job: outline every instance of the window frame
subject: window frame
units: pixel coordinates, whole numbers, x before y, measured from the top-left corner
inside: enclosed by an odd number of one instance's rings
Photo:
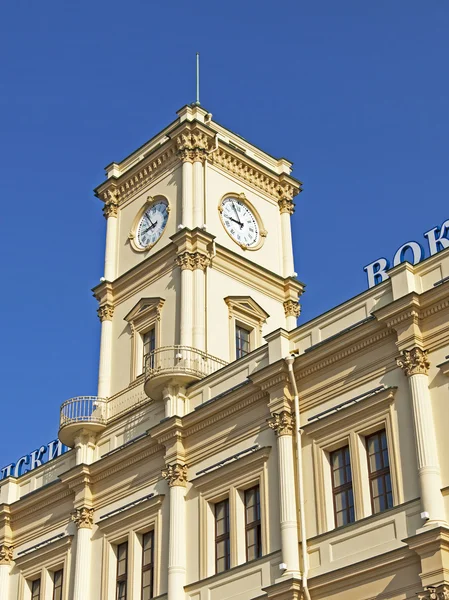
[[[142,534],[142,552],[141,575],[141,599],[143,600],[144,588],[149,586],[144,586],[143,582],[144,576],[144,572],[150,571],[150,598],[154,598],[154,554],[155,534],[154,529],[152,529]],[[145,564],[145,545],[144,547],[145,537],[149,535],[151,536],[151,556],[150,563]]]
[[[268,473],[267,464],[272,446],[265,446],[239,459],[221,466],[205,474],[200,475],[191,481],[199,493],[199,511],[200,533],[199,543],[200,559],[200,579],[216,575],[215,568],[215,535],[214,505],[225,498],[229,498],[230,540],[230,568],[246,563],[246,541],[244,503],[244,491],[259,484],[260,492],[260,508],[262,557],[274,550],[270,545],[269,526],[269,496],[271,491],[268,485]]]
[[[353,482],[351,458],[350,448],[349,445],[342,446],[333,450],[329,454],[329,459],[331,470],[331,479],[335,527],[345,526],[355,522],[355,516],[354,495]],[[351,479],[339,485],[335,484],[335,470],[333,466],[333,456],[344,452],[344,460],[345,480],[346,478],[346,469],[348,466],[351,473]],[[345,493],[346,498],[349,491],[352,493],[352,520],[350,520],[350,516],[351,512],[349,508],[344,509],[348,518],[347,522],[339,524],[337,515],[343,512],[343,510],[337,512],[336,496]],[[346,455],[347,455],[349,459],[346,463]]]
[[[371,502],[365,440],[367,436],[385,428],[389,453],[393,503],[393,507],[403,503],[403,485],[398,452],[399,442],[397,418],[394,409],[394,400],[397,387],[387,387],[344,408],[326,415],[317,420],[306,423],[302,429],[312,440],[313,469],[315,474],[314,481],[315,502],[317,513],[318,534],[333,530],[335,526],[331,480],[330,452],[348,444],[350,451],[353,487],[355,522],[373,515]],[[351,394],[343,398],[335,398],[333,404],[336,406],[351,398]],[[353,391],[353,396],[358,393]]]
[[[161,534],[163,505],[166,495],[158,494],[120,512],[99,520],[97,524],[103,536],[102,568],[104,584],[102,595],[102,600],[116,600],[116,558],[115,547],[123,542],[128,541],[128,575],[127,598],[141,598],[142,592],[142,572],[143,550],[142,542],[144,534],[150,531],[154,531],[154,550],[153,593],[156,598],[161,592],[161,563],[163,552]],[[105,508],[105,513],[109,512]]]
[[[245,526],[245,540],[246,562],[252,560],[256,560],[262,557],[262,538],[261,517],[260,494],[260,485],[257,485],[244,490]],[[255,490],[256,490],[256,505],[259,518],[248,523],[248,516],[247,514],[248,510],[247,497],[248,493]],[[256,547],[257,549],[255,558],[248,558],[249,550],[248,537],[248,532],[256,529]]]
[[[235,322],[235,355],[237,360],[246,356],[251,352],[251,337],[252,329],[241,325],[240,322]],[[243,338],[238,336],[240,331],[245,332],[248,334],[247,340],[243,340]],[[247,344],[247,350],[243,350],[239,341]],[[243,351],[245,353],[240,353]]]
[[[230,505],[229,496],[215,503],[214,504],[214,534],[215,556],[215,575],[229,570],[231,567],[231,559],[230,536],[231,527],[230,518]],[[224,505],[225,509],[225,515],[224,519],[226,526],[224,533],[220,534],[217,533],[217,526],[218,522],[217,515],[217,509],[220,505]],[[223,570],[218,571],[218,555],[217,557],[218,545],[224,541],[226,550],[224,555],[225,561],[225,566]]]
[[[231,362],[237,360],[236,343],[236,334],[238,326],[250,332],[249,347],[249,353],[262,345],[262,331],[263,327],[270,315],[256,302],[249,296],[229,296],[223,299],[228,308],[229,322],[229,354]]]
[[[53,574],[61,569],[63,571],[62,600],[68,600],[70,574],[72,566],[73,554],[70,550],[73,540],[73,535],[65,535],[45,546],[34,550],[15,559],[15,565],[20,572],[19,587],[19,597],[22,600],[31,600],[32,596],[32,582],[40,578],[41,583],[40,600],[48,598],[53,598],[54,584]]]
[[[130,312],[123,319],[129,323],[131,338],[130,382],[134,381],[144,374],[145,369],[144,362],[144,335],[153,328],[155,332],[155,348],[161,347],[161,323],[162,309],[166,300],[161,297],[146,297],[140,299]]]
[[[365,442],[368,470],[369,485],[371,502],[372,514],[379,514],[393,507],[394,506],[392,489],[391,492],[391,506],[387,506],[383,509],[378,511],[375,510],[374,502],[375,498],[373,494],[373,489],[372,482],[381,478],[382,478],[384,486],[384,490],[386,490],[386,479],[387,474],[390,478],[390,488],[391,486],[391,474],[389,450],[387,435],[385,429],[381,429],[364,437],[365,438]],[[370,438],[379,437],[383,434],[385,434],[386,449],[388,460],[388,464],[386,467],[384,464],[383,450],[381,445],[381,450],[380,454],[382,462],[382,468],[375,471],[371,471],[371,467],[369,449],[369,442]],[[388,492],[385,491],[383,495],[388,505]],[[376,496],[377,498],[381,496]]]
[[[56,597],[56,593],[57,589],[55,579],[57,574],[61,572],[61,583],[59,587],[60,591],[61,589],[61,594],[60,598],[62,599],[63,595],[64,585],[64,569],[57,569],[59,570],[53,572],[53,583],[52,600],[58,600]]]
[[[129,544],[128,540],[119,543],[116,547],[116,564],[117,562],[116,571],[116,600],[127,600],[128,596],[128,588],[129,554]],[[119,573],[120,564],[124,559],[125,565],[125,569],[123,573]],[[125,595],[119,595],[121,586],[124,582]],[[120,552],[123,547],[125,550],[125,559],[120,558]]]

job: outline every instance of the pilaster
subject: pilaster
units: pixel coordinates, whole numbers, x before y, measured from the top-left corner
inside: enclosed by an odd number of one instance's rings
[[[423,517],[426,521],[424,527],[432,527],[439,524],[446,524],[446,519],[443,498],[441,492],[441,483],[439,462],[435,434],[430,393],[428,385],[428,371],[430,364],[427,356],[427,352],[418,346],[403,351],[397,361],[398,366],[403,369],[405,375],[408,379],[412,402],[415,444],[416,448],[421,494]]]
[[[91,558],[91,539],[94,509],[89,506],[82,506],[75,509],[71,517],[77,528],[75,558],[74,585],[73,600],[89,600],[90,596]]]

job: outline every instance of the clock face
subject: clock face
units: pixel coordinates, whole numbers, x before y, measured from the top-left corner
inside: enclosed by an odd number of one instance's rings
[[[154,245],[162,235],[167,223],[169,211],[167,201],[155,201],[151,206],[149,206],[141,218],[136,231],[136,243],[139,248],[143,249],[148,248]]]
[[[255,216],[245,203],[241,199],[234,197],[226,197],[221,204],[221,218],[224,226],[232,238],[241,246],[249,248],[256,246],[259,242],[260,238],[259,226]]]

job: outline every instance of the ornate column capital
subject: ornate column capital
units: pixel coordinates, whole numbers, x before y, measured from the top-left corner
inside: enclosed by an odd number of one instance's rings
[[[210,264],[210,258],[208,255],[198,252],[190,253],[192,252],[185,251],[177,256],[176,260],[176,264],[183,270],[191,270],[200,269],[205,270]]]
[[[403,369],[404,373],[407,377],[418,374],[423,374],[427,375],[430,365],[427,356],[427,351],[416,346],[410,350],[404,350],[399,358],[396,359],[398,366]]]
[[[281,214],[286,213],[290,214],[291,215],[295,212],[295,206],[294,201],[288,198],[282,198],[278,200],[278,204],[279,208]]]
[[[280,436],[287,435],[291,436],[293,432],[294,424],[294,417],[291,413],[286,411],[281,411],[283,412],[273,414],[272,418],[267,420],[268,424],[271,429],[275,431],[276,435]]]
[[[200,269],[204,271],[210,264],[210,257],[206,255],[199,252],[195,252],[192,256],[193,264],[193,269]]]
[[[13,550],[14,550],[13,546],[12,546],[5,544],[0,544],[0,565],[9,565],[12,563],[13,557]]]
[[[162,476],[168,483],[170,487],[178,486],[182,487],[186,487],[187,481],[187,465],[179,463],[174,463],[171,465],[167,465],[165,469],[162,470]]]
[[[299,317],[300,313],[300,307],[299,303],[292,300],[288,300],[283,303],[285,316],[288,317],[290,316]]]
[[[83,506],[83,507],[75,509],[71,516],[72,521],[76,524],[77,528],[79,529],[83,528],[92,529],[93,523],[93,519],[94,509]]]
[[[114,312],[114,307],[111,303],[106,303],[98,308],[97,313],[100,320],[101,321],[108,320],[112,320]]]
[[[194,266],[191,253],[190,253],[186,251],[177,256],[176,259],[176,263],[181,269],[182,270],[193,270]]]
[[[449,586],[444,584],[435,587],[433,586],[426,587],[423,592],[417,593],[418,600],[449,600]]]
[[[103,209],[103,214],[106,219],[110,217],[117,217],[119,204],[118,197],[118,190],[108,190],[106,200],[105,198]]]

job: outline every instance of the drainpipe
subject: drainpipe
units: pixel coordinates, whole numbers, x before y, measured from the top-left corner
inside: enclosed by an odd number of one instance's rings
[[[302,553],[302,585],[304,594],[306,600],[311,600],[307,580],[309,567],[308,560],[306,526],[305,522],[304,507],[303,476],[302,461],[301,432],[300,423],[299,396],[293,369],[295,355],[290,355],[284,359],[287,365],[292,390],[293,392],[296,436],[295,434],[298,478],[299,516]]]

